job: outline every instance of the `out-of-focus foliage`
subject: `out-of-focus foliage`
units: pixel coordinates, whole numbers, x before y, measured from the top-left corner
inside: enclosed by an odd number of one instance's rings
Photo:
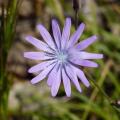
[[[91,87],[87,89],[82,85],[83,91],[84,92],[80,93],[72,86],[72,96],[66,99],[64,91],[62,86],[57,97],[53,99],[50,95],[50,91],[45,82],[43,82],[35,86],[31,85],[26,80],[30,79],[34,76],[27,73],[27,69],[33,64],[33,61],[28,61],[23,58],[23,51],[33,50],[34,48],[26,43],[24,40],[24,35],[31,34],[35,36],[40,37],[35,27],[37,23],[43,23],[51,32],[51,19],[54,18],[58,19],[62,28],[65,16],[71,16],[73,24],[72,28],[72,32],[75,30],[74,26],[75,22],[74,17],[74,12],[72,6],[72,0],[24,0],[19,11],[19,20],[17,23],[16,32],[17,30],[16,38],[14,43],[12,43],[12,47],[9,55],[7,66],[8,64],[8,70],[10,74],[11,81],[14,81],[13,86],[11,89],[9,99],[9,113],[10,119],[17,120],[72,120],[120,120],[120,112],[119,108],[109,103],[120,99],[120,36],[120,4],[119,0],[82,0],[81,7],[79,14],[79,23],[83,22],[86,24],[86,28],[80,40],[82,40],[94,34],[98,35],[98,41],[89,47],[86,51],[92,51],[104,54],[104,60],[98,60],[99,65],[99,69],[85,68],[84,70],[89,80],[93,79],[103,91],[109,96],[112,101],[108,101],[108,99],[95,85],[91,83]]]

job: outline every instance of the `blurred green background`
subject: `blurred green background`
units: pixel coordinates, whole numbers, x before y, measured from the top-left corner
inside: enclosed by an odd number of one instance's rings
[[[91,52],[104,53],[104,59],[95,61],[99,64],[99,68],[83,68],[89,80],[93,79],[95,83],[99,86],[99,90],[96,85],[91,82],[91,87],[87,89],[82,85],[83,92],[79,93],[72,85],[72,96],[69,98],[66,97],[64,91],[63,86],[61,86],[58,96],[54,98],[50,96],[50,88],[48,88],[46,84],[46,80],[34,86],[30,84],[29,80],[35,76],[27,73],[27,69],[38,62],[28,60],[23,57],[23,51],[33,51],[36,49],[24,40],[24,36],[29,34],[35,36],[39,38],[40,36],[36,28],[36,24],[40,23],[44,24],[51,33],[51,21],[54,17],[58,20],[62,29],[64,21],[67,16],[71,17],[73,25],[71,33],[74,31],[74,26],[75,22],[74,15],[74,11],[72,5],[72,0],[21,0],[21,4],[14,9],[14,7],[11,7],[11,12],[8,20],[11,26],[8,25],[6,31],[14,36],[15,34],[14,40],[10,41],[10,46],[7,52],[8,54],[7,61],[5,64],[7,73],[7,77],[10,83],[8,107],[8,120],[120,120],[120,104],[116,104],[116,100],[120,101],[120,0],[80,0],[81,7],[79,11],[79,15],[78,19],[79,25],[82,21],[86,24],[86,28],[83,35],[80,39],[80,41],[95,34],[98,36],[98,41],[90,46],[87,51]],[[3,20],[2,9],[2,5],[0,2],[0,20]],[[9,41],[1,41],[0,45],[9,43]],[[102,93],[102,90],[108,95],[111,101]],[[9,0],[4,0],[4,4],[9,3]],[[14,6],[17,0],[12,0]],[[10,40],[9,34],[5,39]],[[16,30],[16,32],[11,32],[12,28]],[[4,57],[1,51],[0,58]],[[17,20],[16,25],[14,20],[16,20],[17,15]],[[2,27],[3,22],[1,22],[0,26]],[[3,13],[6,14],[6,9]],[[2,31],[0,34],[2,37]],[[113,102],[112,106],[110,102]],[[11,15],[16,15],[12,17]],[[2,71],[1,74],[2,77]]]

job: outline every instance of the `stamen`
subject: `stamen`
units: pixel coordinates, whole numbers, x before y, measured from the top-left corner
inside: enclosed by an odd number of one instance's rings
[[[60,53],[56,53],[58,54],[56,55],[59,62],[62,63],[66,62],[68,57],[67,53],[62,51],[58,52]]]

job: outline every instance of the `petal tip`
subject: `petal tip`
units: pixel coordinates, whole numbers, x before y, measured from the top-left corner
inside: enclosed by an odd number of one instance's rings
[[[33,85],[37,83],[35,80],[31,80],[32,81],[30,81],[32,85],[33,83]]]
[[[105,55],[101,54],[101,58],[104,58],[104,56]]]
[[[93,37],[94,40],[98,39],[98,38],[95,34]]]
[[[90,87],[90,83],[88,82],[86,85],[87,88]]]
[[[71,95],[67,95],[67,97],[71,97]]]
[[[51,93],[52,97],[56,97],[56,94],[52,93],[52,95]]]
[[[52,24],[57,23],[57,20],[56,19],[52,19]]]
[[[58,92],[53,90],[51,90],[51,94],[53,98],[54,97],[56,96]]]
[[[71,21],[71,18],[69,17],[67,17],[66,20]]]
[[[24,37],[26,39],[24,40],[28,40],[27,41],[31,39],[33,37],[30,35],[28,35]]]
[[[28,73],[32,73],[34,72],[30,69],[29,68]]]
[[[80,25],[80,26],[85,27],[85,23],[82,22]]]
[[[98,57],[98,59],[103,59],[104,57],[104,55],[103,54],[99,54]]]
[[[39,30],[42,29],[40,28],[44,26],[41,24],[37,24],[36,28]]]
[[[96,68],[100,66],[97,64],[94,65],[95,69]]]
[[[26,52],[24,52],[23,55],[25,58],[27,57]]]
[[[79,92],[82,93],[82,89],[79,89]]]
[[[71,91],[70,93],[66,93],[66,95],[67,97],[71,97]]]

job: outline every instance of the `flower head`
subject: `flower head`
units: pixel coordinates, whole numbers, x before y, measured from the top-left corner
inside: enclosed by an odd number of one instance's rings
[[[32,82],[30,83],[35,84],[47,77],[47,83],[51,88],[51,92],[52,96],[56,96],[58,92],[61,82],[63,81],[64,88],[67,96],[71,96],[71,85],[70,80],[74,84],[79,92],[82,92],[78,79],[79,78],[86,87],[89,87],[89,82],[85,76],[83,71],[80,68],[80,66],[89,67],[98,67],[97,63],[89,60],[92,59],[99,59],[103,58],[103,54],[98,54],[85,52],[84,49],[88,47],[91,44],[96,41],[97,37],[95,35],[84,40],[84,41],[77,43],[80,37],[83,32],[85,26],[82,22],[76,31],[75,31],[71,37],[70,36],[71,20],[70,18],[66,18],[65,24],[62,33],[56,20],[52,20],[52,26],[53,34],[54,38],[53,39],[47,30],[46,30],[44,26],[40,24],[36,26],[44,40],[44,42],[37,39],[31,36],[27,36],[25,39],[30,43],[42,51],[38,52],[26,52],[24,53],[24,57],[34,60],[41,60],[43,61],[28,70],[28,72],[31,73],[39,72],[39,75],[38,75],[30,81]]]

